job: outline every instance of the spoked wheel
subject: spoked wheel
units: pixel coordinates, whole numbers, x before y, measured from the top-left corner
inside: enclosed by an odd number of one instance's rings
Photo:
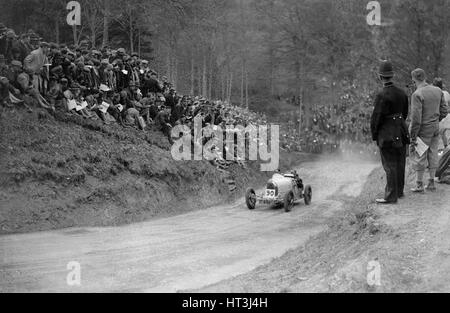
[[[254,190],[250,188],[248,189],[247,190],[245,196],[246,204],[249,210],[254,210],[256,206],[256,194]]]
[[[285,195],[284,202],[284,206],[285,212],[289,212],[291,211],[294,204],[294,195],[292,191]]]
[[[305,187],[304,194],[304,200],[306,205],[310,205],[312,200],[312,189],[310,185],[308,185]]]

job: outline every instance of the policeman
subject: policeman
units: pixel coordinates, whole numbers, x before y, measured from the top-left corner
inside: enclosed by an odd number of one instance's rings
[[[377,142],[380,151],[382,164],[386,174],[387,181],[384,198],[375,200],[378,204],[385,204],[396,203],[398,199],[404,197],[405,170],[406,158],[406,147],[410,142],[407,127],[405,121],[408,115],[408,97],[405,91],[396,86],[393,82],[394,73],[392,64],[388,61],[383,61],[380,66],[379,77],[383,85],[383,90],[378,93],[375,100],[375,105],[371,120],[371,127],[372,139]]]

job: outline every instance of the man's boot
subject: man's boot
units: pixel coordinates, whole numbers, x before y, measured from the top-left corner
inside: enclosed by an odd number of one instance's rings
[[[436,190],[435,183],[434,179],[429,179],[427,186],[424,188],[429,191],[434,191]]]
[[[415,193],[420,193],[424,192],[424,189],[423,182],[419,181],[416,183],[416,187],[412,188],[411,191]]]

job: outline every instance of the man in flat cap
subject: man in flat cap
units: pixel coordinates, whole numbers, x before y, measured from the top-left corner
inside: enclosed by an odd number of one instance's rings
[[[32,52],[25,58],[24,63],[24,68],[26,72],[30,74],[34,87],[38,90],[42,92],[42,88],[43,76],[40,74],[44,74],[46,70],[45,66],[49,63],[47,56],[48,56],[50,47],[48,43],[44,42],[41,42],[40,47]]]
[[[377,142],[380,151],[382,164],[386,174],[387,181],[384,198],[376,199],[377,204],[385,204],[396,203],[398,199],[404,197],[405,167],[406,161],[406,147],[409,143],[409,138],[405,121],[408,115],[408,97],[405,91],[396,86],[393,81],[394,73],[392,64],[388,61],[383,61],[380,66],[379,77],[383,85],[383,90],[378,93],[375,100],[375,105],[371,120],[371,127],[372,139]]]
[[[438,161],[439,129],[439,122],[446,117],[447,111],[443,93],[441,89],[435,86],[429,85],[426,81],[426,72],[422,69],[418,68],[411,73],[413,82],[417,88],[411,98],[411,123],[409,128],[411,139],[410,155],[416,175],[416,185],[411,191],[418,193],[424,192],[424,189],[431,191],[436,189],[434,182]],[[427,186],[424,188],[423,179],[425,170],[428,166],[429,177]],[[422,142],[429,148],[422,154],[417,148],[417,144]]]

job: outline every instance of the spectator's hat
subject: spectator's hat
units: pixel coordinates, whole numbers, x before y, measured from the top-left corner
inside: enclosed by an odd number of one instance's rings
[[[100,86],[99,90],[103,92],[108,92],[112,90],[108,87],[108,86],[104,84],[100,84]]]
[[[53,42],[49,44],[51,50],[52,49],[59,49],[59,45],[57,43],[53,43]]]
[[[70,85],[70,89],[73,90],[77,90],[81,89],[81,87],[78,83],[74,82]]]
[[[49,43],[43,41],[43,42],[40,43],[40,47],[44,47],[42,48],[46,47],[50,47]]]
[[[121,55],[125,55],[126,52],[124,48],[119,48],[117,51],[117,53]]]
[[[379,70],[379,76],[386,78],[392,78],[394,75],[393,66],[391,62],[386,60],[385,60],[381,62]]]
[[[11,63],[12,66],[22,67],[22,62],[17,60],[13,60]]]
[[[67,78],[63,78],[59,81],[61,81],[61,83],[68,83],[68,79]]]
[[[15,30],[9,29],[6,33],[6,37],[10,39],[17,38],[17,36],[14,31]]]
[[[148,64],[149,63],[148,60],[142,60],[141,63],[144,64]]]
[[[96,50],[92,50],[92,55],[101,56],[102,54],[100,51]]]
[[[9,84],[9,80],[5,77],[0,77],[0,83],[4,85],[8,85]]]
[[[132,52],[131,55],[132,57],[137,56],[135,57],[139,57],[139,54],[136,52]]]
[[[59,65],[55,67],[50,71],[53,73],[58,74],[62,74],[63,72],[63,67],[60,65]]]
[[[107,59],[102,59],[101,62],[102,65],[108,65],[109,64],[109,60]]]
[[[5,61],[5,56],[2,54],[0,54],[0,61]]]
[[[40,38],[36,33],[32,32],[33,33],[29,33],[30,41],[39,41]]]

